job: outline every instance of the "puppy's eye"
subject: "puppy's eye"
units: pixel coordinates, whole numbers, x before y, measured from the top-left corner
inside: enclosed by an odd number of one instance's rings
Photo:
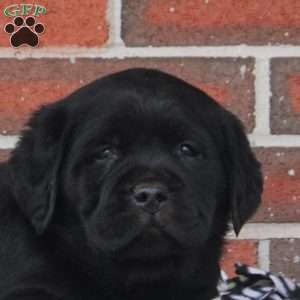
[[[185,143],[180,144],[179,148],[180,154],[189,157],[194,157],[202,155],[202,154],[196,147],[196,146],[190,143],[185,142]]]
[[[113,148],[108,146],[109,147],[105,147],[102,151],[101,154],[103,157],[107,157],[113,155],[114,151],[114,150]]]
[[[112,146],[108,145],[106,146],[105,146],[101,149],[100,149],[98,154],[97,152],[96,159],[97,161],[106,159],[110,159],[117,158],[119,154],[118,150]]]

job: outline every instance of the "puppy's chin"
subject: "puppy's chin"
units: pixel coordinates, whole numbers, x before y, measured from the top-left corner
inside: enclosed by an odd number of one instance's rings
[[[126,275],[127,280],[126,285],[129,287],[133,285],[148,284],[152,282],[161,281],[165,279],[169,281],[171,278],[175,277],[176,273],[181,265],[185,250],[174,240],[157,227],[149,226],[138,236],[125,247],[113,253],[111,257],[113,262],[120,273]]]
[[[178,242],[169,235],[163,231],[163,229],[158,226],[150,225],[145,227],[143,231],[134,239],[124,247],[115,252],[115,257],[119,260],[128,259],[145,261],[146,260],[155,260],[166,257],[172,255],[180,254],[184,249]]]

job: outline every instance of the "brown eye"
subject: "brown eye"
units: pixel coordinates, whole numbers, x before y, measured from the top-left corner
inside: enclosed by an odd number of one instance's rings
[[[188,156],[196,156],[197,154],[196,149],[191,145],[187,143],[184,143],[180,145],[180,151],[183,155]]]
[[[100,149],[99,150],[94,156],[96,162],[99,162],[107,160],[114,159],[118,158],[119,154],[119,151],[115,148],[113,146],[107,145]]]
[[[114,149],[110,147],[106,147],[108,148],[104,148],[101,153],[101,156],[104,157],[108,157],[114,154]]]
[[[204,156],[202,152],[197,148],[197,145],[193,145],[195,144],[188,142],[186,142],[179,145],[179,151],[182,156],[188,157],[192,157],[203,158]]]

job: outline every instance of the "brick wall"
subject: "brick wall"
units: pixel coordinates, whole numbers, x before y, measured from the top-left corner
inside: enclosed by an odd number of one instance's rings
[[[250,0],[138,0],[45,1],[19,1],[26,3],[38,3],[47,7],[47,14],[36,18],[45,25],[45,33],[41,35],[39,47],[34,49],[25,46],[15,49],[10,47],[8,34],[2,31],[3,26],[12,19],[2,15],[3,7],[18,2],[3,0],[0,4],[0,160],[6,159],[14,146],[21,128],[31,112],[42,104],[55,101],[81,86],[102,75],[133,66],[155,67],[172,73],[203,89],[240,117],[245,124],[252,145],[263,165],[265,184],[262,207],[237,239],[230,233],[223,261],[226,270],[232,273],[232,264],[237,261],[255,264],[265,269],[282,272],[300,280],[300,4],[299,0],[254,1]]]

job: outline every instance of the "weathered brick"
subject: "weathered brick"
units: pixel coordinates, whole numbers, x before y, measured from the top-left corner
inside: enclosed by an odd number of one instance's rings
[[[252,44],[256,45],[267,44],[300,44],[300,2],[297,0],[276,0],[272,1],[230,0],[217,1],[209,0],[143,0],[139,1],[125,0],[123,4],[123,37],[127,45],[135,46],[154,45],[219,45]]]
[[[263,163],[264,183],[263,202],[261,207],[256,214],[254,218],[255,221],[266,222],[299,222],[300,216],[300,148],[258,148],[256,151],[258,158]]]
[[[122,60],[80,59],[73,63],[65,59],[50,59],[36,60],[32,59],[20,60],[7,59],[0,60],[0,88],[2,92],[0,96],[0,132],[10,133],[16,133],[22,128],[30,113],[42,104],[54,101],[61,98],[77,88],[93,80],[109,73],[132,67],[158,68],[173,74],[208,92],[212,96],[230,110],[239,116],[245,124],[249,132],[254,128],[254,86],[253,59],[209,59],[179,58],[159,59],[126,59]]]
[[[275,239],[271,241],[270,250],[270,270],[276,272],[280,272],[290,277],[300,281],[300,239]]]
[[[300,115],[300,72],[297,74],[291,75],[288,79],[288,91],[291,98],[291,107],[294,114],[299,115]]]
[[[108,40],[108,25],[106,19],[107,0],[99,0],[83,1],[79,2],[75,0],[63,1],[50,1],[42,0],[37,3],[44,6],[47,8],[46,14],[36,17],[36,21],[45,25],[45,32],[41,35],[39,47],[58,46],[79,46],[94,47],[103,45]],[[0,4],[0,26],[1,30],[0,39],[0,45],[6,47],[10,47],[9,40],[9,35],[2,30],[5,24],[13,21],[13,17],[8,17],[3,14],[3,9],[9,5],[14,4],[14,2],[7,0],[3,0]],[[20,2],[24,3],[32,3],[33,1],[25,0]],[[28,46],[20,46],[24,48]]]
[[[257,264],[258,258],[257,260],[258,253],[257,249],[258,245],[257,241],[251,240],[232,240],[227,242],[227,244],[224,250],[223,256],[221,262],[221,266],[227,274],[231,277],[235,275],[235,270],[234,265],[238,262],[247,264],[253,266]]]
[[[35,82],[24,80],[16,80],[7,84],[7,82],[0,81],[0,89],[2,92],[0,98],[0,102],[1,106],[0,110],[1,122],[0,120],[1,128],[0,133],[4,134],[11,133],[16,133],[17,128],[20,129],[24,124],[29,114],[43,104],[49,103],[61,98],[80,86],[79,80],[67,82],[66,81],[52,80],[47,81],[39,80]]]
[[[271,107],[271,132],[275,134],[300,134],[300,58],[274,58],[271,63],[271,86],[272,90]]]

